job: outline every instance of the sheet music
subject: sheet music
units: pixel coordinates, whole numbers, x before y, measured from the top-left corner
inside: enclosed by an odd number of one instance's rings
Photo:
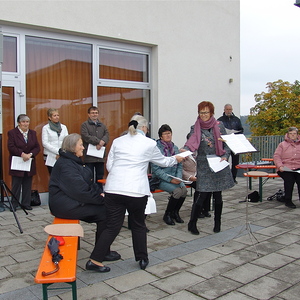
[[[300,170],[295,170],[289,169],[289,168],[284,166],[283,169],[283,171],[290,172],[295,172],[300,173]]]
[[[94,156],[94,157],[103,158],[104,156],[105,151],[105,147],[103,145],[98,151],[95,145],[89,144],[88,147],[87,151],[87,155]]]
[[[12,156],[11,166],[11,170],[14,170],[25,171],[29,172],[31,168],[32,158],[26,161],[24,161],[22,157],[14,156]]]
[[[193,152],[189,151],[184,151],[175,155],[176,156],[186,157],[193,154]]]
[[[183,180],[182,178],[176,177],[169,174],[167,174],[168,176],[178,180],[186,184],[190,184],[193,182],[191,181]]]
[[[222,170],[228,166],[229,164],[226,160],[222,160],[221,162],[221,158],[219,156],[213,155],[207,155],[208,164],[212,171],[216,173]]]
[[[56,162],[56,155],[52,154],[48,154],[46,160],[45,165],[48,166],[53,167]]]
[[[245,136],[246,135],[240,134],[233,134],[233,133],[229,135],[221,135],[222,140],[223,139],[234,154],[238,154],[252,152],[257,152],[257,150],[256,150]]]

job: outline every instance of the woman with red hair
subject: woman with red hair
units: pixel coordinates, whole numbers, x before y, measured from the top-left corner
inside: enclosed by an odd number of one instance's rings
[[[213,232],[220,232],[221,228],[221,217],[223,204],[222,197],[222,191],[230,188],[234,186],[234,183],[229,166],[216,173],[211,170],[208,163],[207,155],[216,155],[220,157],[220,160],[227,160],[230,155],[230,148],[221,140],[221,134],[226,134],[225,128],[222,122],[218,121],[214,118],[214,105],[208,101],[204,101],[198,104],[198,116],[194,126],[194,130],[184,147],[192,152],[197,151],[197,155],[196,159],[197,163],[197,175],[196,190],[199,194],[198,199],[193,203],[190,220],[188,226],[188,230],[193,234],[199,235],[199,232],[196,225],[199,212],[202,210],[203,204],[209,194],[212,193],[215,203]]]

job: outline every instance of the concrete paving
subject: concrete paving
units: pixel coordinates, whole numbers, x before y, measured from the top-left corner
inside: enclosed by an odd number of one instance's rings
[[[78,299],[88,300],[97,299],[150,299],[219,299],[223,300],[278,299],[298,300],[300,293],[300,202],[295,188],[294,199],[297,209],[290,209],[277,201],[266,201],[267,197],[275,193],[279,188],[283,189],[283,181],[279,178],[268,180],[264,187],[263,203],[248,203],[248,218],[246,218],[246,202],[241,202],[247,194],[246,179],[240,177],[236,186],[223,193],[224,206],[222,218],[222,232],[213,234],[213,212],[211,218],[199,219],[198,224],[200,235],[196,236],[189,233],[187,227],[193,197],[188,196],[180,213],[186,223],[168,227],[162,220],[168,197],[166,193],[155,194],[158,213],[147,216],[147,225],[150,230],[148,234],[148,247],[150,263],[144,272],[133,258],[131,233],[125,226],[111,247],[122,255],[121,261],[105,263],[111,267],[111,272],[103,274],[85,270],[85,264],[93,247],[95,225],[82,223],[86,235],[81,240],[81,248],[78,253],[77,276],[77,287]],[[34,277],[44,248],[47,235],[43,230],[45,226],[52,223],[53,219],[46,204],[33,209],[26,216],[22,210],[17,210],[17,216],[24,232],[20,234],[15,218],[9,210],[0,213],[0,299],[27,300],[42,299],[42,286],[34,283]],[[71,290],[56,290],[49,293],[51,300],[63,300],[72,299]],[[258,190],[258,180],[253,180],[253,188]]]

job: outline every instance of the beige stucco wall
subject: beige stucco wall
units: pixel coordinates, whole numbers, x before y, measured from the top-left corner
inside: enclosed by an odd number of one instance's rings
[[[182,146],[187,132],[196,119],[197,115],[197,104],[204,100],[212,101],[216,107],[216,118],[222,114],[224,103],[233,103],[234,111],[239,116],[240,88],[239,1],[214,0],[206,1],[108,1],[41,1],[10,1],[0,1],[0,24],[21,26],[50,31],[56,31],[65,33],[124,41],[152,46],[152,82],[153,86],[152,103],[152,124],[155,134],[160,124],[167,123],[172,127],[174,135],[173,140],[178,146]],[[233,82],[229,83],[231,77]]]

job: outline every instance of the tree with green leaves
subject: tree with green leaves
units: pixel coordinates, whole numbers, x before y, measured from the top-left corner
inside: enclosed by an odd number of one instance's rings
[[[260,94],[255,94],[254,96],[257,104],[252,108],[250,110],[250,114],[247,121],[250,125],[250,128],[253,136],[278,135],[284,135],[289,127],[294,126],[300,128],[300,82],[297,80],[292,84],[286,81],[280,80],[273,82],[268,82],[266,87],[268,91]]]

